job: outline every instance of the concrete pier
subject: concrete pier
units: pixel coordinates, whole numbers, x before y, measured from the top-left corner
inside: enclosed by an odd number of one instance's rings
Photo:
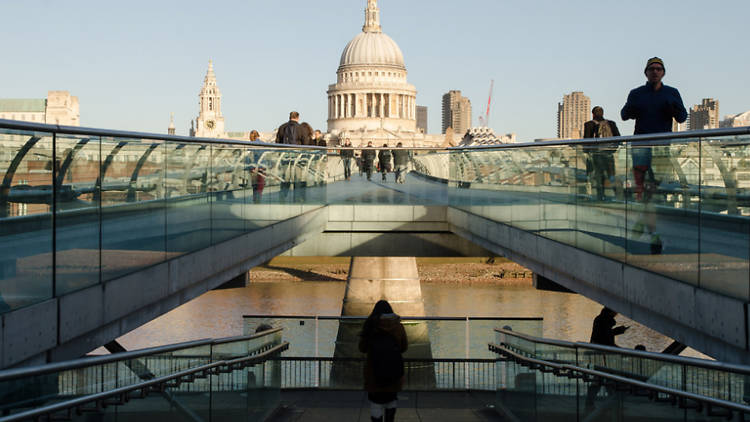
[[[341,316],[368,316],[377,301],[383,299],[388,301],[396,313],[402,316],[425,316],[424,305],[421,292],[421,287],[415,257],[352,257],[341,314]],[[403,357],[407,358],[432,359],[432,354],[427,323],[423,321],[402,321],[409,341],[409,348]],[[340,322],[334,353],[336,358],[359,357],[363,354],[358,349],[359,336],[362,326],[362,321],[349,321],[344,319]],[[338,384],[354,387],[362,383],[361,368],[342,367],[334,364],[331,377]],[[420,374],[411,373],[412,377],[417,376],[429,385],[434,385],[434,372],[432,364],[419,369]]]

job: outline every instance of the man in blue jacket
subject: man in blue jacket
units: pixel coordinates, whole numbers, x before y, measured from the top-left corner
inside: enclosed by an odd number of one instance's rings
[[[647,78],[647,83],[630,91],[627,101],[620,113],[623,120],[636,119],[634,134],[644,134],[666,132],[672,132],[672,118],[682,124],[687,118],[687,113],[678,90],[662,83],[662,79],[666,73],[663,61],[657,57],[649,59],[644,72]]]
[[[656,56],[648,60],[644,72],[647,78],[647,83],[643,86],[634,89],[629,93],[626,104],[621,111],[622,120],[636,119],[634,135],[667,132],[672,132],[672,119],[682,124],[687,118],[687,113],[678,90],[662,83],[665,72],[664,61]],[[652,146],[648,145],[639,146],[633,145],[632,150],[633,180],[635,184],[635,196],[637,200],[648,204],[658,184],[652,168]],[[656,231],[655,212],[648,212],[648,218],[644,217],[638,220],[633,229],[636,236],[646,228],[651,237],[650,247],[652,254],[660,254],[662,250],[662,240]]]

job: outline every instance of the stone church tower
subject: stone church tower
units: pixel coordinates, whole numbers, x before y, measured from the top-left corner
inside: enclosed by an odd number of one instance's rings
[[[221,93],[217,85],[216,77],[214,71],[212,62],[210,59],[207,73],[205,77],[203,86],[199,95],[200,112],[196,120],[195,136],[199,137],[216,138],[225,137],[225,125],[224,118],[221,112]]]

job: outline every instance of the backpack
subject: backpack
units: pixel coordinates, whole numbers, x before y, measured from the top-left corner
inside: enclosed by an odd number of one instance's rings
[[[369,354],[373,367],[374,380],[377,386],[384,387],[399,381],[404,374],[404,364],[399,345],[395,337],[385,332],[374,332],[371,338]]]
[[[282,144],[297,144],[297,125],[292,123],[288,123],[283,127],[282,140]]]
[[[611,126],[608,120],[603,120],[603,121],[599,123],[597,131],[597,137],[602,138],[612,137],[613,136],[613,132],[612,131]]]

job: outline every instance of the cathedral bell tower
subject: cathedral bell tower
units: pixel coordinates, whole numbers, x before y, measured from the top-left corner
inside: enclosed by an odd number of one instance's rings
[[[200,111],[196,121],[196,125],[195,136],[199,137],[216,138],[225,137],[225,127],[224,118],[221,112],[221,93],[216,82],[216,78],[211,60],[209,60],[208,70],[204,79],[204,83],[199,96]]]

